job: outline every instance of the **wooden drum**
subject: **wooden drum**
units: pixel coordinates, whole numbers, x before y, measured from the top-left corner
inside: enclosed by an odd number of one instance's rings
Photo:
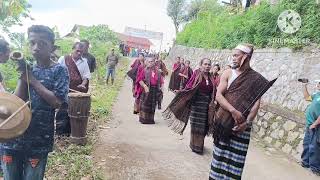
[[[91,101],[90,94],[84,93],[70,93],[68,94],[69,100],[68,113],[70,118],[71,132],[71,142],[75,144],[81,145],[85,145],[87,141],[86,134],[87,127],[89,115],[90,115]]]

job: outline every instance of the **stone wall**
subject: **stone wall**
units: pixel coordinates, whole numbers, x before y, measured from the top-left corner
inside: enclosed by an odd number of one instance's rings
[[[312,81],[320,78],[320,53],[319,49],[300,51],[302,52],[294,52],[290,49],[285,48],[281,49],[256,49],[251,61],[252,67],[257,71],[270,80],[280,75],[277,81],[269,91],[263,96],[263,101],[267,103],[276,104],[290,110],[295,110],[304,111],[308,104],[302,97],[301,84],[296,80],[301,77],[308,78]],[[171,50],[167,59],[170,63],[174,62],[175,57],[179,56],[191,61],[192,67],[196,68],[201,58],[209,58],[223,67],[231,61],[231,55],[232,51],[228,50],[209,50],[197,48],[190,48],[177,45]],[[309,89],[312,91],[314,90],[314,85],[311,85]]]
[[[251,64],[254,69],[270,80],[279,76],[278,80],[270,90],[263,96],[262,100],[264,105],[261,109],[254,125],[254,134],[269,145],[278,149],[298,159],[301,152],[305,120],[303,114],[308,104],[303,98],[302,89],[301,84],[296,80],[301,77],[307,78],[312,82],[317,79],[320,79],[320,53],[319,49],[313,48],[307,48],[298,52],[285,48],[280,49],[256,49],[252,58]],[[196,68],[200,60],[206,57],[223,66],[230,63],[232,51],[228,50],[212,50],[196,48],[190,48],[177,45],[171,50],[167,60],[171,65],[174,61],[175,57],[179,56],[191,61],[192,67]],[[309,92],[314,92],[315,83],[309,85]]]
[[[299,161],[303,149],[302,146],[304,134],[304,123],[300,123],[304,120],[303,115],[291,112],[287,110],[284,110],[276,106],[272,105],[263,105],[259,111],[254,124],[253,123],[253,128],[254,136],[271,148],[275,148],[283,152],[292,157],[296,160]]]

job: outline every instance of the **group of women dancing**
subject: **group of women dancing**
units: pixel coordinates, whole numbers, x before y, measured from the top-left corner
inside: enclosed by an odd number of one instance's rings
[[[145,58],[143,53],[141,53],[131,66],[131,69],[126,73],[133,81],[132,90],[133,96],[135,99],[134,104],[134,108],[133,113],[139,115],[139,121],[143,124],[155,124],[154,117],[155,112],[156,108],[161,109],[161,105],[163,97],[163,93],[164,77],[169,74],[165,65],[159,57],[160,56],[156,56],[151,58]]]
[[[190,61],[183,58],[177,57],[173,66],[168,89],[176,94],[176,96],[164,112],[164,116],[168,121],[170,126],[177,132],[182,134],[189,120],[191,125],[191,130],[190,147],[192,151],[198,154],[203,154],[204,140],[209,131],[210,127],[208,118],[210,117],[209,113],[209,108],[215,106],[214,102],[215,90],[219,83],[219,76],[220,66],[217,64],[212,64],[211,60],[207,58],[202,59],[197,69],[193,70],[190,66]],[[139,121],[143,124],[155,124],[154,116],[156,108],[161,109],[161,103],[163,98],[164,82],[165,77],[169,74],[165,64],[163,62],[158,56],[151,58],[145,58],[143,54],[139,54],[139,57],[133,63],[127,74],[133,81],[132,88],[133,96],[135,100],[133,113],[139,115]],[[173,111],[179,111],[181,116],[185,117],[185,123],[182,123],[175,118],[173,118]]]

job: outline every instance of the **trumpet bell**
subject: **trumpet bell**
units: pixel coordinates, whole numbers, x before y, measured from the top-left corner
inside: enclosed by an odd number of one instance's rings
[[[24,53],[17,51],[15,51],[11,53],[10,58],[11,59],[15,61],[23,60],[24,59],[23,54]]]

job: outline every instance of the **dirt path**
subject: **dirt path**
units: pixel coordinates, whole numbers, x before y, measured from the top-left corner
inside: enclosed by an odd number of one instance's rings
[[[174,180],[178,179],[185,180],[203,180],[208,179],[208,176],[212,153],[212,138],[206,138],[204,155],[201,156],[191,152],[188,146],[189,142],[190,129],[186,129],[185,133],[182,137],[171,132],[166,123],[161,117],[160,111],[156,111],[156,125],[143,125],[138,122],[138,117],[132,114],[133,99],[131,93],[131,82],[126,80],[113,110],[114,117],[100,133],[100,140],[97,144],[94,156],[97,166],[101,167],[107,179],[124,180]],[[256,180],[260,179],[277,180],[281,180],[285,179],[292,180],[320,180],[309,172],[280,154],[272,153],[267,153],[252,141],[247,159],[245,170],[243,177],[244,180]],[[165,95],[163,108],[167,105],[174,95],[168,92]]]

